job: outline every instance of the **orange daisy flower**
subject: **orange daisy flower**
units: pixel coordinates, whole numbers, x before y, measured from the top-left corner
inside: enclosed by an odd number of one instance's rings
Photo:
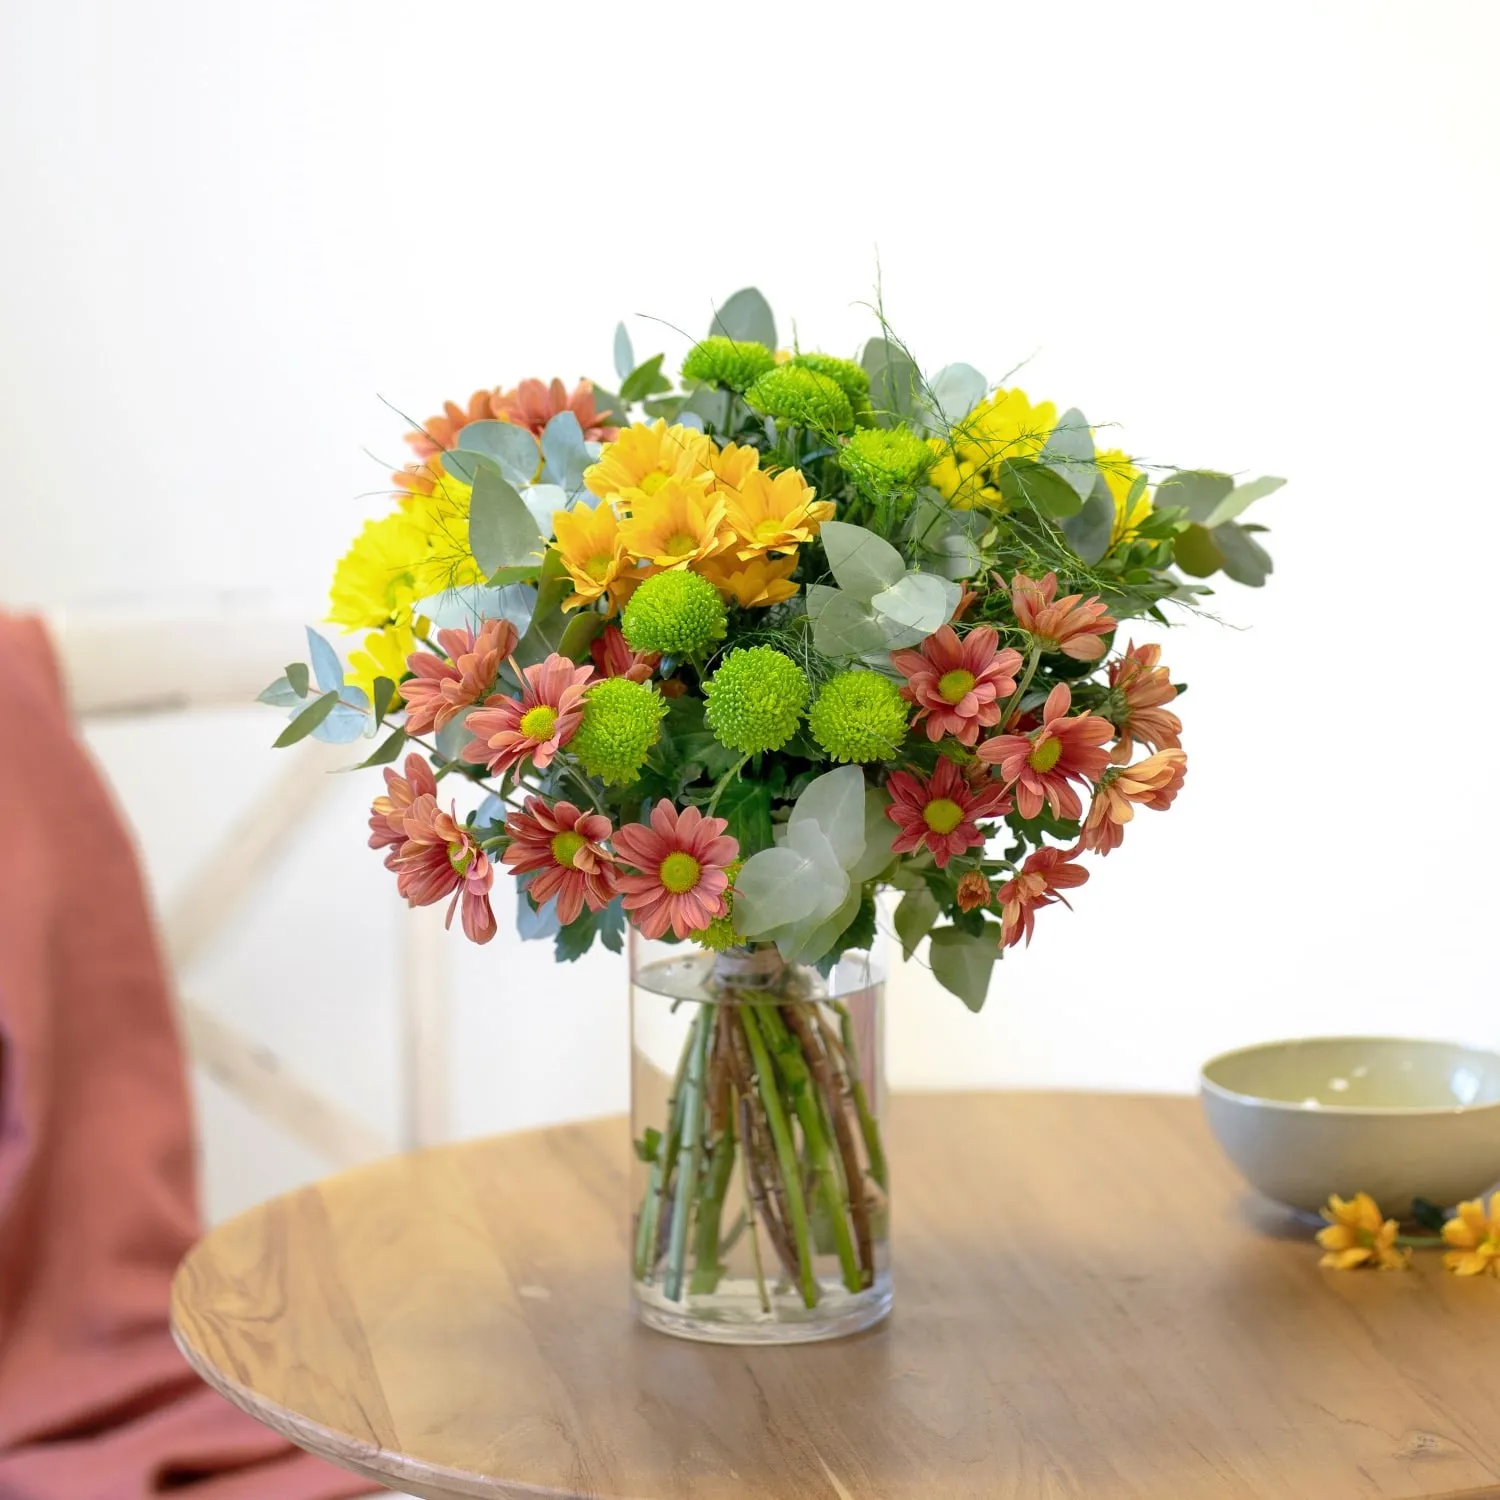
[[[375,798],[371,806],[369,847],[377,849],[402,844],[406,837],[404,819],[414,802],[422,795],[435,796],[437,789],[435,776],[427,761],[420,755],[414,753],[407,756],[404,767],[404,775],[389,767],[383,771],[387,792]],[[394,856],[387,855],[387,866]]]
[[[1106,648],[1102,638],[1116,629],[1117,621],[1108,615],[1106,606],[1095,595],[1085,601],[1078,593],[1056,599],[1058,581],[1055,572],[1048,572],[1040,582],[1018,573],[1013,577],[1010,590],[1012,606],[1019,625],[1030,633],[1043,651],[1059,651],[1079,661],[1094,661],[1103,656]]]
[[[1081,850],[1076,846],[1071,849],[1049,846],[1036,850],[1028,856],[1017,875],[996,893],[1002,916],[1002,946],[1013,946],[1024,939],[1028,945],[1033,932],[1035,911],[1058,901],[1070,905],[1061,891],[1082,885],[1089,878],[1089,872],[1073,863]]]
[[[1070,717],[1071,691],[1065,683],[1056,685],[1049,694],[1042,709],[1040,728],[1030,734],[995,735],[977,747],[979,759],[999,767],[1003,784],[1015,787],[1017,806],[1023,818],[1035,818],[1047,804],[1056,818],[1076,819],[1082,817],[1082,802],[1070,782],[1094,780],[1109,765],[1109,755],[1101,746],[1114,735],[1113,725],[1089,712]]]
[[[446,922],[450,927],[455,910],[462,904],[462,924],[466,935],[477,944],[487,943],[495,936],[497,925],[489,895],[493,882],[493,866],[454,812],[442,812],[432,794],[418,796],[404,817],[405,843],[387,859],[387,866],[397,874],[398,890],[411,907],[431,905],[452,894]]]
[[[601,910],[615,895],[617,875],[613,855],[603,848],[613,829],[607,817],[597,813],[585,813],[568,801],[558,801],[550,808],[541,797],[527,796],[524,812],[512,812],[504,827],[511,841],[501,861],[517,875],[533,874],[527,893],[538,907],[556,896],[558,921],[565,926],[577,919],[585,903],[591,911]]]
[[[516,627],[506,619],[485,620],[477,636],[465,629],[439,630],[436,638],[449,659],[445,661],[429,651],[419,650],[408,657],[407,664],[414,676],[400,684],[399,692],[407,705],[406,728],[414,736],[442,730],[456,717],[487,694],[494,685],[500,662],[514,650],[518,637]]]
[[[907,680],[901,696],[919,706],[913,723],[926,722],[926,733],[932,742],[951,732],[963,745],[974,745],[982,728],[992,727],[1000,721],[1000,701],[1016,693],[1016,674],[1022,665],[1020,654],[1011,648],[1000,649],[998,633],[990,626],[978,626],[961,639],[947,624],[923,641],[920,648],[892,652],[891,663]]]
[[[903,770],[891,773],[886,786],[893,800],[885,815],[901,829],[891,847],[894,853],[909,853],[924,845],[932,852],[938,868],[943,868],[952,857],[984,844],[986,835],[977,827],[978,821],[1002,816],[1011,809],[1008,792],[991,781],[977,788],[967,781],[955,761],[943,758],[928,779]]]
[[[1122,657],[1108,665],[1108,680],[1112,695],[1107,715],[1116,728],[1119,738],[1111,753],[1111,759],[1120,764],[1128,763],[1137,740],[1156,750],[1180,747],[1181,719],[1163,706],[1178,696],[1167,669],[1158,665],[1161,653],[1160,645],[1150,643],[1137,647],[1131,642]]]
[[[1157,810],[1164,810],[1171,804],[1186,778],[1187,756],[1181,749],[1169,749],[1154,754],[1133,766],[1107,769],[1099,781],[1080,836],[1081,847],[1103,856],[1118,847],[1123,839],[1124,825],[1133,819],[1135,803]]]
[[[569,741],[581,721],[586,687],[594,674],[591,666],[578,667],[567,658],[553,652],[543,662],[517,672],[524,688],[519,701],[505,696],[490,697],[483,708],[473,711],[465,722],[475,737],[462,751],[463,761],[486,765],[491,774],[502,772],[529,758],[538,770],[547,768],[558,749]]]
[[[526,379],[508,392],[495,391],[491,398],[491,414],[496,418],[524,426],[539,437],[551,419],[563,411],[571,410],[576,417],[586,441],[612,442],[619,432],[616,426],[604,424],[597,409],[591,380],[582,379],[570,393],[560,379],[553,379],[549,384],[537,379]]]

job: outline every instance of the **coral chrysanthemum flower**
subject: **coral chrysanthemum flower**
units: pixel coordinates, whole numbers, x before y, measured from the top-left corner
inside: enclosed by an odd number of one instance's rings
[[[705,483],[668,477],[653,495],[640,494],[630,499],[631,513],[621,525],[621,536],[628,554],[635,559],[663,569],[685,569],[692,563],[719,552],[732,538],[725,519],[725,498],[719,494],[708,494]]]
[[[1069,782],[1095,779],[1109,765],[1109,755],[1101,746],[1114,735],[1111,724],[1088,712],[1070,717],[1071,691],[1065,683],[1056,685],[1043,705],[1041,727],[1030,735],[1010,734],[993,736],[978,747],[979,759],[998,766],[1005,786],[1015,786],[1017,806],[1023,819],[1037,817],[1045,801],[1057,818],[1076,819],[1082,815],[1082,802]]]
[[[754,556],[741,562],[731,552],[702,560],[695,569],[718,589],[722,596],[743,608],[765,607],[781,602],[797,593],[799,585],[790,578],[797,566],[798,554],[794,551],[783,557]]]
[[[1456,1216],[1443,1225],[1443,1239],[1451,1248],[1444,1256],[1445,1267],[1455,1274],[1467,1276],[1486,1274],[1500,1277],[1500,1192],[1491,1197],[1487,1216],[1482,1198],[1459,1203]]]
[[[945,867],[949,859],[985,842],[985,836],[977,826],[978,820],[999,817],[1010,810],[1009,793],[991,781],[977,789],[968,782],[955,762],[943,758],[928,779],[906,771],[892,772],[886,786],[893,800],[885,815],[901,829],[891,847],[895,853],[909,853],[924,845],[932,852],[938,868]]]
[[[1103,856],[1119,846],[1123,839],[1124,825],[1133,819],[1135,802],[1156,810],[1165,810],[1171,803],[1185,780],[1187,757],[1179,748],[1155,753],[1131,767],[1106,769],[1099,781],[1082,830],[1080,841],[1085,849]]]
[[[1014,946],[1024,938],[1028,946],[1033,933],[1035,911],[1058,901],[1070,905],[1061,891],[1082,885],[1089,877],[1088,871],[1073,863],[1081,851],[1076,845],[1071,849],[1049,846],[1035,850],[1025,861],[1019,873],[996,892],[1002,915],[1002,946]]]
[[[553,526],[556,539],[555,548],[574,585],[574,591],[564,603],[565,608],[572,609],[592,602],[611,591],[612,587],[632,565],[627,556],[619,519],[610,503],[602,501],[592,507],[580,504],[570,510],[553,512]]]
[[[527,890],[537,907],[556,896],[558,920],[565,926],[575,920],[586,903],[590,911],[599,911],[613,898],[616,888],[615,857],[603,847],[613,830],[607,817],[597,813],[585,813],[568,801],[560,801],[549,807],[541,797],[527,796],[524,812],[511,812],[504,827],[511,841],[501,860],[518,876],[535,872]]]
[[[1121,765],[1129,761],[1135,741],[1140,741],[1155,750],[1180,747],[1181,719],[1163,706],[1178,696],[1167,669],[1159,665],[1161,646],[1149,643],[1136,648],[1132,640],[1121,658],[1108,664],[1108,678],[1111,694],[1107,716],[1115,726],[1119,739],[1111,753],[1111,758]]]
[[[772,476],[757,468],[746,471],[737,488],[724,490],[725,514],[734,536],[731,550],[742,561],[767,552],[784,552],[815,539],[822,523],[833,518],[835,507],[831,501],[817,501],[816,493],[797,468],[784,469]]]
[[[400,692],[407,705],[405,729],[412,734],[440,732],[456,717],[491,691],[501,662],[515,647],[518,637],[516,627],[506,619],[485,620],[477,636],[465,629],[439,630],[436,638],[449,659],[445,660],[428,651],[416,651],[408,657],[407,664],[414,676],[400,684]]]
[[[659,652],[636,652],[631,649],[618,625],[610,623],[590,645],[590,655],[599,678],[625,677],[637,683],[645,683],[649,681],[661,659]]]
[[[901,695],[919,707],[913,723],[925,722],[930,742],[952,733],[962,744],[974,746],[982,729],[999,723],[1001,699],[1007,699],[1017,691],[1015,676],[1023,660],[1013,648],[999,649],[997,631],[988,626],[978,626],[961,639],[948,624],[924,640],[919,649],[900,650],[891,655],[892,664],[908,681]]]
[[[1107,607],[1095,595],[1086,600],[1079,593],[1056,599],[1058,581],[1055,572],[1049,572],[1039,582],[1017,572],[1010,585],[1011,602],[1019,625],[1033,636],[1034,641],[1045,651],[1059,651],[1079,661],[1094,661],[1104,655],[1106,647],[1102,637],[1113,631],[1118,622],[1107,613]]]
[[[1325,1268],[1345,1270],[1366,1266],[1383,1270],[1405,1270],[1410,1266],[1411,1254],[1396,1247],[1398,1225],[1394,1219],[1385,1219],[1375,1201],[1368,1193],[1360,1192],[1351,1201],[1332,1195],[1322,1214],[1330,1223],[1315,1236],[1326,1252],[1319,1264]]]
[[[529,758],[538,769],[546,769],[558,749],[570,739],[581,721],[586,687],[594,674],[591,666],[578,667],[566,657],[553,652],[544,661],[517,672],[524,686],[520,700],[502,696],[493,697],[467,717],[467,727],[476,736],[462,751],[463,760],[486,765],[491,773],[500,773]]]
[[[670,478],[707,480],[716,451],[713,441],[701,431],[680,425],[669,426],[660,418],[652,424],[637,423],[623,429],[602,451],[598,461],[583,472],[586,488],[603,500],[619,494],[629,503],[642,495],[654,495]]]
[[[397,874],[398,890],[411,907],[433,905],[451,893],[453,899],[447,914],[447,925],[451,925],[455,909],[461,904],[464,933],[477,944],[488,943],[498,929],[489,898],[494,872],[489,860],[453,812],[442,812],[432,794],[424,794],[416,799],[404,817],[405,842],[387,858],[387,866]]]
[[[727,820],[704,816],[696,806],[679,812],[663,797],[650,814],[650,824],[639,823],[623,826],[614,839],[617,858],[640,872],[621,875],[618,882],[625,907],[638,929],[649,939],[659,938],[670,928],[679,939],[705,927],[727,910],[725,894],[730,881],[725,869],[740,855],[738,841],[725,833]]]
[[[507,392],[495,391],[490,400],[493,417],[526,427],[539,437],[553,417],[564,411],[571,411],[577,419],[585,440],[609,442],[616,438],[619,428],[602,423],[596,405],[591,381],[583,378],[570,393],[562,381],[555,378],[549,384],[534,378],[521,381],[518,386]]]
[[[960,909],[965,912],[989,905],[992,898],[991,886],[985,876],[975,871],[970,871],[961,877],[956,892],[956,902]]]
[[[377,849],[404,843],[406,836],[404,822],[406,814],[417,799],[424,795],[435,796],[437,789],[436,779],[426,759],[414,753],[407,756],[404,767],[404,775],[389,767],[383,771],[387,792],[374,798],[371,809],[369,847]],[[395,855],[387,855],[387,865]]]
[[[429,418],[417,431],[405,433],[405,439],[419,458],[426,460],[451,449],[459,433],[471,422],[490,419],[494,416],[491,391],[481,390],[472,394],[466,407],[461,407],[451,401],[445,401],[443,414]]]

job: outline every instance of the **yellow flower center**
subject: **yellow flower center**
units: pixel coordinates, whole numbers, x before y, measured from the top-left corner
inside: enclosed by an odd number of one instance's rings
[[[1050,772],[1057,764],[1062,755],[1062,741],[1054,737],[1049,737],[1034,746],[1027,759],[1027,763],[1030,768],[1041,773]]]
[[[923,818],[930,830],[941,835],[949,835],[964,819],[964,809],[955,801],[945,798],[939,798],[928,802],[923,811]]]
[[[556,726],[558,716],[556,710],[547,705],[538,705],[523,715],[520,721],[520,729],[523,735],[536,742],[540,743],[550,739]]]
[[[643,476],[639,488],[648,496],[654,496],[665,484],[669,476],[665,471],[657,470]]]
[[[451,866],[460,876],[464,876],[473,861],[474,854],[473,850],[462,843],[452,843],[447,846],[447,854]]]
[[[584,566],[584,571],[596,582],[605,582],[614,564],[614,557],[609,554],[599,554],[589,558]]]
[[[551,850],[556,861],[560,865],[570,868],[574,867],[575,858],[578,853],[588,842],[585,837],[575,831],[569,830],[556,834],[551,841]]]
[[[754,540],[762,542],[769,542],[781,535],[785,529],[784,521],[773,518],[758,523],[754,529]]]
[[[700,878],[701,866],[693,856],[682,851],[677,851],[668,855],[661,863],[658,874],[661,883],[671,894],[682,894],[694,889]]]
[[[673,557],[682,557],[696,552],[699,544],[697,538],[687,533],[680,533],[667,540],[664,550],[666,554]]]
[[[975,687],[976,677],[967,670],[958,669],[944,674],[939,680],[938,689],[940,696],[949,704],[958,704]]]

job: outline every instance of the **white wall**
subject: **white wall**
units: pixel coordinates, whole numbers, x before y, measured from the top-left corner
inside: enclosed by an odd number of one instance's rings
[[[1500,538],[1495,482],[1499,119],[1493,80],[1500,16],[1493,5],[1374,3],[926,5],[879,22],[870,8],[163,3],[123,6],[54,0],[0,16],[0,598],[10,605],[273,592],[317,615],[331,562],[372,505],[403,425],[377,398],[420,417],[479,386],[535,374],[609,373],[609,333],[620,314],[653,315],[697,333],[722,295],[757,280],[805,342],[850,351],[866,333],[878,252],[889,316],[932,366],[965,358],[995,377],[1025,359],[1027,387],[1123,425],[1126,443],[1150,458],[1286,474],[1293,482],[1262,508],[1279,571],[1263,595],[1230,588],[1218,601],[1232,629],[1201,621],[1167,640],[1167,659],[1185,679],[1189,788],[1168,817],[1145,816],[1067,912],[1045,913],[1034,949],[1007,960],[977,1021],[911,967],[897,983],[890,1066],[896,1081],[1186,1088],[1208,1052],[1276,1032],[1388,1028],[1500,1042],[1490,918],[1496,799],[1488,787],[1490,575]],[[191,985],[205,1001],[261,1033],[373,1124],[390,1124],[398,1043],[388,984],[393,899],[363,842],[362,789],[347,786],[318,817],[280,881]],[[624,1091],[623,980],[607,959],[559,970],[507,938],[482,953],[455,948],[455,1127],[466,1132],[619,1107]],[[112,726],[94,740],[137,820],[161,891],[186,877],[192,846],[270,766],[271,721],[250,710],[208,719],[164,756],[159,728]],[[318,1169],[205,1090],[219,1209]],[[637,349],[683,342],[637,319]]]

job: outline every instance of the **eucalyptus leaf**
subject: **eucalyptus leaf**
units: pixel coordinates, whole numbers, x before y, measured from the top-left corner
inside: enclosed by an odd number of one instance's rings
[[[541,454],[535,437],[525,426],[497,420],[480,420],[468,424],[458,433],[454,450],[445,456],[445,466],[452,470],[449,459],[462,460],[463,455],[472,453],[490,461],[508,483],[518,488],[533,483],[541,463]]]
[[[729,392],[705,385],[698,388],[689,395],[676,420],[681,421],[690,415],[696,417],[701,425],[708,425],[721,432],[727,427],[729,405],[733,395]]]
[[[570,622],[563,610],[563,603],[572,592],[573,585],[560,556],[554,549],[545,554],[536,592],[534,615],[529,626],[522,635],[514,654],[519,664],[524,667],[541,661],[548,655],[559,650]]]
[[[1203,524],[1212,529],[1236,518],[1253,503],[1285,485],[1286,479],[1270,476],[1264,476],[1236,487],[1216,505]]]
[[[929,421],[927,426],[944,432],[960,421],[982,401],[988,388],[987,380],[977,369],[965,363],[955,363],[945,367],[934,376],[930,384],[929,395],[930,416],[937,421]]]
[[[833,658],[860,656],[885,648],[886,630],[869,607],[841,591],[822,585],[811,585],[807,590],[808,617],[812,622],[814,648],[822,655]]]
[[[858,863],[864,853],[865,785],[863,770],[858,765],[845,765],[820,775],[810,782],[798,797],[791,814],[790,828],[809,820],[817,825],[833,849],[840,864],[846,871]]]
[[[933,573],[909,571],[891,587],[876,595],[869,604],[882,628],[885,646],[892,651],[915,645],[950,621],[963,594],[957,582]]]
[[[903,957],[908,960],[938,920],[940,913],[939,903],[924,884],[918,884],[906,892],[894,913],[894,926],[902,945]]]
[[[902,421],[919,418],[922,402],[920,371],[899,346],[884,336],[878,336],[867,343],[860,361],[871,381],[871,401],[879,426],[892,427]]]
[[[1070,545],[1083,561],[1090,564],[1098,562],[1108,550],[1115,517],[1114,498],[1102,474],[1096,474],[1094,486],[1080,512],[1061,523],[1061,528]]]
[[[899,831],[895,823],[886,815],[891,801],[885,792],[873,786],[865,786],[864,791],[864,849],[862,855],[849,869],[851,881],[861,886],[884,872],[894,857],[892,847]]]
[[[350,685],[343,688],[339,695],[339,700],[325,719],[313,731],[313,737],[327,743],[344,744],[359,738],[373,736],[376,730],[368,696],[358,687]]]
[[[1234,522],[1228,522],[1216,528],[1211,535],[1223,557],[1223,570],[1228,577],[1246,586],[1262,587],[1273,568],[1272,559],[1250,533]]]
[[[393,730],[373,753],[352,769],[359,770],[391,764],[398,759],[408,740],[408,736],[403,728],[398,727]]]
[[[809,931],[799,929],[778,940],[778,948],[785,961],[814,964],[831,951],[837,940],[858,914],[863,898],[862,888],[851,882],[845,899],[832,915]]]
[[[286,748],[314,732],[327,718],[339,701],[339,694],[329,690],[296,715],[273,743],[273,748]]]
[[[337,653],[327,640],[309,625],[306,632],[312,663],[313,675],[319,687],[324,693],[341,689],[345,679],[344,668]]]
[[[583,474],[594,458],[588,451],[577,416],[570,409],[558,413],[550,419],[542,435],[541,446],[545,462],[543,476],[545,480],[560,487],[570,500],[584,489]]]
[[[573,498],[562,486],[550,483],[542,483],[528,486],[519,492],[522,500],[544,539],[550,541],[554,535],[554,517],[557,512],[567,510]]]
[[[1065,412],[1046,441],[1042,457],[1045,465],[1067,483],[1083,503],[1092,493],[1099,474],[1095,461],[1095,449],[1089,425],[1081,410],[1073,408]]]
[[[595,384],[592,387],[597,425],[618,427],[627,425],[628,420],[624,403],[619,396]],[[592,454],[597,459],[597,453]]]
[[[461,761],[462,751],[474,737],[466,723],[468,715],[465,711],[449,721],[437,735],[435,742],[439,756],[445,761],[456,762]]]
[[[295,708],[306,704],[306,691],[298,693],[286,676],[282,676],[262,690],[257,696],[257,701],[275,707]],[[304,675],[307,669],[303,667]]]
[[[747,860],[735,882],[734,927],[740,935],[773,939],[781,935],[796,940],[800,929],[803,938],[835,912],[847,896],[849,881],[831,844],[816,823],[809,820],[788,828],[785,844],[759,851]]]
[[[536,522],[515,488],[498,473],[485,466],[478,471],[474,482],[469,513],[469,540],[471,553],[486,576],[506,567],[517,567],[533,561],[542,550],[543,538]]]
[[[617,377],[623,382],[636,366],[630,336],[622,320],[615,330],[613,345],[613,361]]]
[[[374,681],[373,705],[376,729],[380,727],[386,715],[397,696],[396,684],[392,679],[384,676],[377,676]]]
[[[607,622],[604,617],[595,611],[585,610],[574,614],[568,620],[559,639],[557,650],[562,655],[580,664],[587,656],[590,645],[603,633]]]
[[[1002,464],[1000,470],[1002,493],[1009,497],[1019,498],[1045,516],[1060,521],[1078,513],[1083,502],[1076,490],[1062,477],[1044,464],[1027,461],[1009,460]]]
[[[665,354],[656,354],[645,361],[623,378],[619,399],[628,404],[643,401],[646,397],[670,388],[670,383],[660,373]]]
[[[295,662],[288,665],[285,670],[285,679],[295,695],[299,698],[305,698],[309,690],[309,668],[305,663]]]
[[[1174,538],[1174,561],[1183,571],[1194,577],[1207,577],[1223,567],[1225,559],[1215,539],[1215,534],[1195,522]]]
[[[906,565],[900,553],[887,541],[863,527],[831,520],[823,523],[820,534],[830,568],[843,592],[864,603],[869,603],[875,595],[895,584],[906,573]]]
[[[986,923],[984,935],[976,936],[951,926],[937,928],[930,935],[929,958],[934,975],[945,988],[959,997],[971,1011],[979,1011],[985,1002],[994,965],[999,955],[997,924]]]
[[[520,636],[524,637],[533,621],[537,596],[537,588],[521,583],[508,583],[503,586],[463,585],[421,599],[413,606],[415,614],[425,617],[437,628],[466,629],[476,633],[485,620],[503,618],[512,622]],[[527,572],[537,572],[541,566],[537,562]]]
[[[764,295],[755,287],[748,287],[735,292],[715,313],[709,332],[710,336],[719,335],[741,342],[756,341],[772,351],[776,348],[776,328],[773,313]]]
[[[557,912],[556,897],[550,898],[538,908],[524,889],[517,883],[516,892],[516,929],[521,941],[547,940],[555,937],[561,925]]]
[[[1168,476],[1158,484],[1155,503],[1159,507],[1181,507],[1186,509],[1190,521],[1206,526],[1214,512],[1230,495],[1234,488],[1233,480],[1227,475],[1210,471],[1180,471]]]

